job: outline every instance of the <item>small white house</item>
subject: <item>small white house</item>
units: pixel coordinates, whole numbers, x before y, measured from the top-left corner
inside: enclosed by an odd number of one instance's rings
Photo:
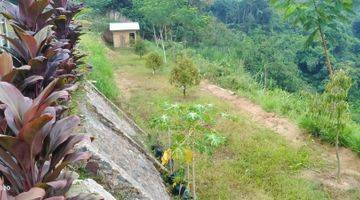
[[[110,23],[110,25],[109,29],[112,34],[114,46],[115,48],[124,47],[129,47],[131,39],[132,40],[136,40],[137,34],[137,33],[140,29],[140,26],[138,22],[127,22],[125,23]]]

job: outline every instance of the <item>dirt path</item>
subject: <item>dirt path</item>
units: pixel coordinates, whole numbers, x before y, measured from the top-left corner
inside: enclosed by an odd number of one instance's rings
[[[334,167],[336,162],[335,152],[335,148],[325,144],[318,145],[318,140],[315,145],[311,145],[311,142],[297,125],[285,118],[281,117],[274,113],[270,113],[263,110],[261,106],[254,103],[245,98],[239,97],[233,92],[212,84],[206,81],[203,81],[200,86],[201,90],[209,93],[231,104],[242,113],[247,115],[255,122],[279,134],[291,142],[294,146],[299,147],[306,145],[310,145],[318,150],[322,155],[320,156]],[[344,190],[348,190],[356,188],[360,188],[360,160],[358,156],[350,150],[343,148],[340,150],[342,169],[342,179],[340,183],[335,179],[335,169],[328,170],[320,172],[310,171],[303,172],[302,175],[311,179],[321,181],[321,183],[329,187]]]
[[[231,103],[242,112],[247,115],[255,122],[261,125],[278,133],[284,137],[288,140],[292,142],[293,145],[300,146],[304,145],[304,138],[302,133],[300,129],[290,121],[288,119],[279,117],[274,113],[270,113],[263,110],[262,107],[249,101],[248,99],[237,96],[234,92],[227,90],[215,85],[211,84],[207,81],[203,81],[200,86],[201,90],[208,92],[217,97]]]

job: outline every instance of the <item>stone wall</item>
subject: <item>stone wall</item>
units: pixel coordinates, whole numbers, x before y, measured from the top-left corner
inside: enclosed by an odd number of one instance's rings
[[[145,149],[141,140],[144,134],[138,126],[114,105],[110,102],[90,84],[84,84],[85,93],[83,98],[83,102],[79,102],[79,113],[82,118],[83,129],[85,133],[95,138],[92,144],[83,144],[79,149],[90,151],[93,155],[86,167],[87,170],[98,177],[107,191],[114,195],[118,199],[142,199],[165,200],[171,199],[164,184],[159,171],[163,169],[160,163],[149,154]]]

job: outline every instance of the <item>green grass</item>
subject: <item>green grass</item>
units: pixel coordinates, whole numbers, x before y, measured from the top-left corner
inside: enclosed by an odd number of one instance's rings
[[[259,200],[263,197],[279,199],[327,199],[328,195],[319,185],[296,177],[297,172],[302,169],[309,168],[313,166],[310,156],[309,149],[295,149],[287,145],[284,139],[274,133],[256,126],[246,119],[234,112],[232,107],[223,103],[222,101],[203,92],[199,92],[197,88],[193,88],[189,97],[183,99],[179,90],[170,86],[167,79],[169,69],[165,69],[153,77],[150,70],[146,69],[137,57],[133,57],[129,51],[122,50],[117,52],[122,55],[118,62],[119,66],[119,72],[127,72],[127,77],[135,82],[131,97],[122,103],[127,105],[127,109],[132,113],[138,123],[144,127],[150,132],[158,136],[160,133],[155,130],[150,129],[148,122],[151,118],[162,114],[163,106],[164,102],[178,102],[199,104],[206,103],[212,103],[222,112],[228,112],[240,119],[234,122],[230,120],[225,120],[220,122],[217,128],[220,133],[228,138],[229,142],[212,157],[202,155],[199,161],[197,170],[199,183],[198,191],[201,199],[248,199],[257,196]],[[137,63],[140,65],[133,65],[129,66],[125,63]],[[134,62],[129,62],[130,59],[134,59]]]
[[[144,66],[144,60],[133,54],[131,50],[127,49],[114,50],[100,43],[102,49],[100,57],[112,73],[112,80],[106,80],[107,87],[97,87],[107,95],[107,89],[120,90],[122,96],[117,96],[120,92],[112,91],[117,94],[112,97],[129,113],[138,124],[153,136],[149,141],[149,145],[157,139],[162,141],[164,134],[149,127],[149,122],[153,117],[161,115],[163,111],[163,104],[172,102],[201,104],[208,103],[214,104],[221,111],[235,116],[237,120],[221,119],[216,127],[217,131],[227,138],[227,144],[216,151],[214,156],[198,155],[197,166],[198,193],[201,199],[295,199],[320,199],[333,199],[335,195],[357,197],[359,191],[344,192],[334,191],[329,191],[319,184],[315,182],[301,178],[301,172],[308,170],[323,170],[328,163],[319,156],[321,152],[316,152],[310,147],[296,148],[291,146],[280,136],[268,130],[258,126],[237,112],[235,108],[225,103],[221,100],[195,88],[190,89],[188,97],[184,99],[180,91],[169,84],[168,75],[171,68],[170,64],[153,76],[151,71]],[[274,110],[285,115],[296,115],[302,112],[299,104],[300,100],[294,101],[294,97],[280,91],[266,92],[259,90],[253,90],[253,86],[238,91],[244,91],[255,101],[261,101],[267,110]],[[92,42],[96,39],[97,35],[85,35],[83,42]],[[289,112],[294,105],[300,108]],[[249,82],[244,77],[243,83]],[[97,49],[90,53],[98,53]],[[104,73],[97,72],[96,75],[100,75]],[[118,89],[114,84],[119,83]],[[97,77],[91,74],[93,79]]]
[[[257,127],[246,119],[242,119],[235,123],[228,121],[221,122],[219,128],[229,141],[228,145],[224,147],[214,155],[216,157],[202,160],[200,164],[200,175],[203,180],[201,184],[207,186],[201,192],[203,199],[242,199],[238,197],[258,199],[327,199],[328,194],[322,190],[321,186],[306,180],[295,177],[300,171],[309,168],[314,168],[314,161],[312,158],[310,149],[305,148],[301,149],[296,149],[291,147],[279,136],[267,130]]]
[[[200,199],[328,199],[329,194],[318,185],[309,181],[297,177],[298,172],[307,168],[313,168],[315,163],[309,149],[296,149],[289,146],[281,137],[274,133],[259,127],[237,113],[231,111],[235,109],[218,99],[200,91],[196,88],[191,89],[189,98],[183,99],[180,91],[170,85],[167,79],[169,67],[164,69],[154,76],[150,75],[152,71],[145,68],[143,60],[128,50],[119,50],[113,51],[108,48],[108,54],[115,69],[129,81],[131,80],[131,90],[122,92],[121,103],[140,125],[152,134],[161,138],[161,133],[151,129],[148,122],[153,117],[161,114],[164,102],[203,103],[211,103],[224,112],[228,112],[237,117],[238,121],[225,120],[220,122],[217,128],[220,133],[227,137],[229,142],[222,148],[217,151],[213,157],[201,155],[197,164],[198,182]]]
[[[110,99],[117,102],[119,95],[119,91],[116,85],[114,74],[114,69],[111,62],[106,58],[107,49],[106,45],[103,43],[100,36],[93,33],[89,33],[81,36],[80,48],[88,54],[86,60],[93,68],[91,72],[89,73],[87,78],[94,83],[97,88],[101,91]]]
[[[79,88],[77,90],[72,93],[72,97],[70,103],[70,105],[68,111],[68,115],[75,115],[79,114],[78,106],[81,101],[82,103],[82,99],[84,96],[83,83],[84,80],[81,80],[77,83],[79,83]]]
[[[312,93],[307,91],[296,93],[290,93],[280,89],[275,89],[266,91],[257,83],[244,70],[240,65],[236,71],[228,71],[205,59],[198,55],[194,57],[204,76],[212,81],[225,88],[232,90],[241,96],[247,97],[256,103],[261,105],[267,112],[273,112],[291,119],[299,124],[303,128],[314,135],[332,144],[335,144],[334,133],[328,130],[326,124],[331,124],[325,122],[320,125],[309,120],[308,112],[311,105]],[[356,122],[350,119],[347,123],[346,131],[340,135],[341,145],[349,148],[356,152],[360,155],[360,125]]]
[[[308,113],[313,93],[310,91],[303,91],[295,93],[290,93],[280,89],[264,90],[262,86],[253,79],[246,71],[242,62],[237,60],[233,61],[229,61],[229,58],[218,50],[210,48],[195,49],[190,49],[176,43],[170,45],[175,46],[170,48],[168,52],[172,56],[179,52],[187,52],[187,54],[191,55],[204,77],[217,84],[223,87],[231,90],[242,96],[246,97],[256,103],[262,106],[267,112],[274,112],[280,115],[291,119],[304,129],[316,136],[320,136],[321,139],[332,144],[334,143],[333,137],[334,133],[328,130],[326,132],[327,126],[316,124],[309,124]],[[341,145],[347,147],[360,154],[360,124],[350,119],[347,123],[347,129],[344,134],[340,134]],[[224,59],[217,60],[204,58],[208,51],[209,51]],[[357,107],[354,103],[352,106],[352,111],[355,111]],[[323,129],[319,133],[318,129]],[[352,116],[356,119],[356,115]],[[231,64],[227,63],[228,60]]]

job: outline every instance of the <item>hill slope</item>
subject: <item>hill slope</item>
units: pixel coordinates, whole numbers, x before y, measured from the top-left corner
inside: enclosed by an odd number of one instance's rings
[[[332,175],[335,171],[332,148],[322,144],[302,134],[297,127],[288,120],[279,118],[274,114],[265,112],[258,106],[245,99],[238,98],[231,93],[214,85],[203,83],[199,88],[195,88],[190,92],[190,96],[185,99],[181,98],[181,93],[168,84],[168,67],[154,77],[144,66],[144,61],[127,50],[115,50],[110,49],[100,42],[93,42],[100,39],[87,34],[83,39],[84,44],[92,55],[92,51],[98,52],[100,48],[104,55],[102,62],[114,79],[109,81],[118,84],[111,89],[118,88],[123,97],[114,97],[133,117],[143,128],[154,136],[161,140],[162,136],[158,131],[150,128],[149,121],[152,117],[161,114],[163,104],[176,102],[189,103],[210,103],[225,113],[229,113],[235,120],[222,119],[216,129],[224,136],[228,138],[228,143],[223,147],[215,152],[213,156],[197,155],[198,192],[201,199],[355,199],[360,197],[359,161],[357,157],[345,150],[344,158],[344,181],[338,185]],[[95,71],[103,71],[100,64],[94,68],[95,74],[92,78],[98,81],[97,76],[103,76]],[[91,61],[96,61],[96,53],[89,57]],[[296,138],[295,143],[292,139]]]

